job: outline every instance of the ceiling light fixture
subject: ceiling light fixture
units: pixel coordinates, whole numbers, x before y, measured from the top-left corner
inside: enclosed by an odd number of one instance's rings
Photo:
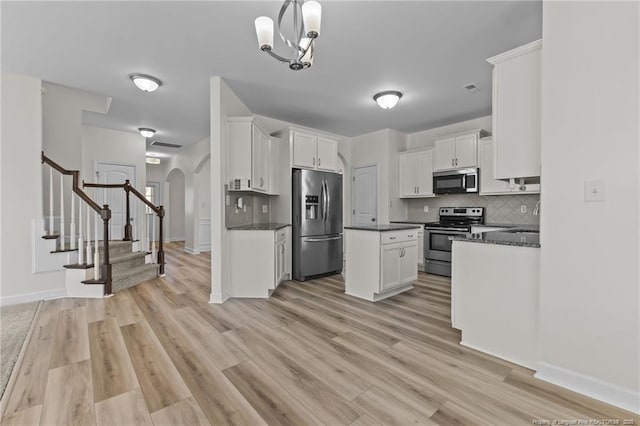
[[[154,77],[148,75],[140,74],[131,74],[130,78],[136,86],[141,90],[145,92],[152,92],[158,89],[162,84],[160,80]]]
[[[146,161],[147,164],[160,164],[161,161],[160,158],[154,157],[146,157],[145,161]]]
[[[321,5],[313,0],[285,0],[280,9],[276,27],[281,39],[291,50],[291,57],[284,57],[273,52],[274,36],[274,24],[271,18],[264,16],[258,17],[255,21],[255,25],[259,48],[281,62],[289,64],[289,68],[293,70],[301,70],[310,67],[313,63],[315,40],[320,35],[321,17]],[[290,4],[293,5],[292,13],[293,23],[293,42],[282,33],[282,20]],[[299,24],[301,19],[303,25]]]
[[[396,106],[401,97],[403,96],[401,92],[397,91],[383,91],[375,94],[373,98],[381,108],[386,109],[390,109]]]
[[[156,130],[149,128],[138,128],[138,130],[143,137],[148,138],[153,137],[156,132]]]

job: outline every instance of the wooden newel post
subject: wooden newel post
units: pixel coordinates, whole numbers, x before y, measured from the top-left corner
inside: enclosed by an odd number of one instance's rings
[[[112,293],[112,275],[109,251],[109,221],[111,217],[111,212],[108,205],[104,204],[100,212],[101,217],[103,221],[103,248],[104,246],[103,261],[101,267],[101,277],[105,282],[105,295],[108,295]]]
[[[159,216],[159,247],[157,255],[157,262],[159,266],[159,272],[160,276],[164,276],[165,274],[164,249],[163,251],[163,219],[165,215],[165,210],[163,206],[159,206],[158,216]]]
[[[132,227],[131,223],[130,204],[130,189],[131,185],[129,180],[126,180],[125,183],[124,188],[126,195],[126,224],[124,228],[124,236],[123,241],[132,241]]]

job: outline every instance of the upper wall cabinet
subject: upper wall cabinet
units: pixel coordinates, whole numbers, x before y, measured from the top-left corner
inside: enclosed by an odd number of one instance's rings
[[[483,138],[479,143],[479,147],[478,151],[480,172],[480,195],[503,195],[521,193],[540,193],[540,183],[516,182],[516,179],[504,180],[499,180],[494,177],[494,144],[491,138]]]
[[[433,149],[399,153],[399,198],[413,198],[430,197],[434,196],[433,189]]]
[[[495,178],[500,179],[538,177],[541,171],[540,152],[541,130],[540,110],[541,106],[541,59],[542,39],[493,57],[486,60],[493,65],[493,85],[492,104],[493,116],[492,120],[495,163]]]
[[[296,130],[292,130],[291,133],[293,155],[292,156],[292,167],[311,169],[334,172],[338,170],[338,141],[325,136]]]
[[[452,135],[435,141],[435,150],[434,165],[433,169],[437,171],[476,167],[478,166],[477,151],[477,146],[479,138],[489,134],[485,131],[479,129],[472,132],[467,132],[460,134]]]
[[[277,196],[279,187],[278,180],[273,178],[273,171],[278,169],[278,140],[270,137],[254,122],[252,117],[232,117],[227,119],[228,155],[228,169],[229,191],[254,191]]]

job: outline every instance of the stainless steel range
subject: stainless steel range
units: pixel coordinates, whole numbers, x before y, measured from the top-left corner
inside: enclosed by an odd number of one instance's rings
[[[425,223],[425,230],[424,248],[425,258],[425,271],[428,273],[451,277],[451,252],[452,244],[451,237],[459,235],[463,235],[471,233],[471,226],[484,223],[484,207],[441,207],[439,210],[439,222]]]

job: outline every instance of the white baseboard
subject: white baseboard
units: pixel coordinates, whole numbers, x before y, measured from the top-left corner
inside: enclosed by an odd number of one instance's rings
[[[544,362],[540,362],[538,372],[533,376],[539,379],[568,389],[594,398],[629,411],[640,414],[640,393],[602,380]]]
[[[185,246],[184,249],[184,251],[190,254],[199,254],[200,252],[199,250],[193,249],[195,248]]]
[[[535,371],[538,369],[536,364],[517,358],[493,351],[487,350],[477,345],[469,343],[461,339],[460,344],[461,345],[477,351],[482,352],[487,354],[507,361],[524,367]],[[462,339],[464,339],[464,331],[462,331]]]
[[[211,293],[210,295],[210,299],[209,303],[212,304],[221,304],[225,302],[229,297],[229,295],[224,295]]]
[[[211,244],[200,244],[200,248],[199,251],[202,252],[210,252],[211,250]]]
[[[6,306],[13,305],[41,300],[51,299],[55,298],[66,297],[66,288],[60,288],[58,289],[48,290],[44,291],[29,293],[22,294],[11,296],[0,297],[0,306]]]
[[[168,238],[168,241],[171,242],[181,242],[185,241],[185,237],[183,236],[179,237],[172,237]]]

